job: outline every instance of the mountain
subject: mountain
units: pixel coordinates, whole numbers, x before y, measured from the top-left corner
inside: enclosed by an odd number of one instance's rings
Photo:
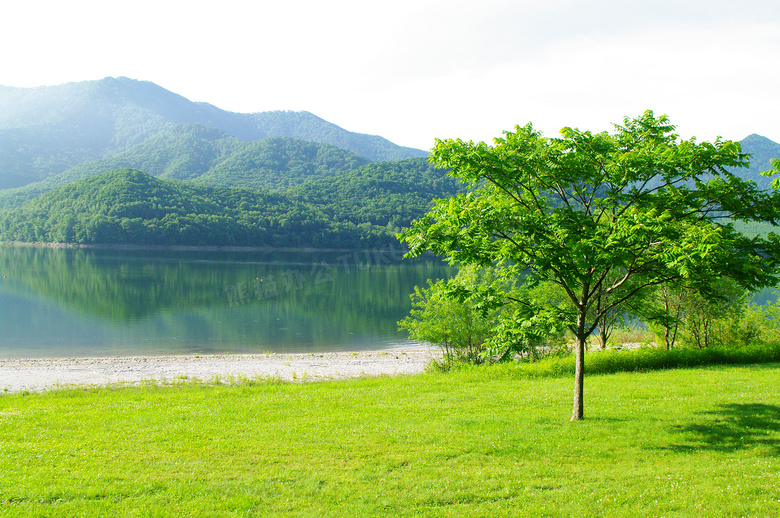
[[[207,185],[256,189],[279,190],[324,177],[334,176],[367,164],[368,160],[346,150],[335,146],[283,137],[272,137],[248,144],[230,155],[200,176],[189,178],[193,181]]]
[[[162,180],[137,170],[124,169],[109,172],[74,182],[42,195],[20,208],[6,213],[0,219],[0,241],[49,242],[104,244],[281,247],[360,248],[389,242],[394,238],[385,232],[334,223],[314,207],[293,200],[281,194],[249,190],[216,188],[173,180]]]
[[[75,181],[117,169],[138,169],[160,178],[187,180],[214,186],[278,190],[319,178],[339,174],[364,165],[370,161],[349,151],[330,145],[282,137],[270,137],[249,144],[221,130],[200,124],[181,124],[164,131],[110,158],[85,162],[54,176],[13,189],[0,190],[0,209],[7,210],[19,206],[41,194]]]
[[[433,198],[444,198],[465,191],[466,187],[442,170],[433,168],[424,157],[395,162],[371,163],[337,176],[328,176],[302,184],[283,192],[212,187],[181,180],[163,180],[137,170],[121,169],[78,180],[41,195],[21,207],[0,214],[0,241],[102,244],[282,247],[307,247],[355,249],[398,243],[394,234],[433,207]]]
[[[780,159],[780,144],[777,143],[765,137],[755,134],[751,134],[740,142],[742,148],[742,152],[751,155],[749,169],[745,169],[734,171],[738,176],[754,181],[762,189],[769,189],[773,178],[761,176],[760,173],[772,169],[771,159]]]
[[[307,112],[278,111],[247,114],[228,112],[209,104],[192,102],[153,83],[119,77],[47,87],[23,88],[0,86],[0,189],[18,187],[53,176],[84,162],[112,157],[178,124],[200,124],[215,128],[248,143],[268,137],[286,137],[334,145],[372,161],[395,160],[426,155],[425,151],[398,146],[381,137],[350,132]]]
[[[109,158],[85,162],[40,182],[52,188],[80,179],[96,175],[110,170],[126,168],[139,169],[161,178],[186,180],[196,178],[206,172],[231,154],[244,148],[250,144],[228,133],[213,127],[200,124],[180,124],[165,130]]]
[[[433,205],[433,200],[447,198],[466,191],[466,186],[459,180],[445,174],[444,170],[435,168],[426,158],[414,158],[402,161],[371,163],[341,175],[308,182],[290,189],[286,192],[292,199],[316,206],[332,220],[399,228],[408,226],[413,219],[422,217]]]

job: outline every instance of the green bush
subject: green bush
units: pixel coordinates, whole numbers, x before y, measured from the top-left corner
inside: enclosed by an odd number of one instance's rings
[[[549,284],[541,284],[532,288],[517,286],[518,279],[499,267],[483,268],[469,266],[460,269],[456,277],[429,284],[427,288],[415,287],[410,315],[398,323],[400,328],[407,330],[410,338],[438,345],[444,353],[444,359],[436,368],[448,370],[460,362],[479,364],[488,361],[501,361],[516,356],[533,359],[570,352],[571,347],[564,338],[564,333],[560,320],[562,295]],[[527,298],[537,304],[535,314],[529,314],[529,307],[512,301],[519,289],[525,290]]]
[[[460,270],[455,278],[449,281],[443,280],[433,284],[430,280],[427,288],[415,287],[410,315],[398,323],[399,327],[408,331],[410,338],[431,343],[440,347],[444,354],[443,362],[434,364],[437,369],[448,370],[456,362],[480,363],[484,360],[485,344],[497,319],[497,310],[481,310],[468,300],[461,300],[452,293],[453,286],[472,286],[486,282],[486,277],[490,276],[490,271],[465,268]]]

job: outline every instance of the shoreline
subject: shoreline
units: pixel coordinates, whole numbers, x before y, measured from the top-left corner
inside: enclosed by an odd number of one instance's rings
[[[63,388],[85,387],[92,388],[120,385],[134,385],[151,382],[163,385],[176,382],[195,381],[209,382],[226,381],[230,382],[269,379],[293,382],[347,379],[366,377],[408,375],[422,373],[431,361],[442,356],[438,349],[411,349],[318,353],[293,353],[149,356],[18,359],[0,359],[0,395],[22,392],[40,392]]]
[[[333,248],[299,247],[244,246],[214,245],[150,245],[128,244],[96,244],[74,243],[38,242],[6,241],[0,241],[0,245],[5,246],[23,248],[77,249],[94,250],[112,250],[187,251],[212,252],[269,252],[324,253],[351,252],[355,249]],[[389,247],[388,244],[377,248]],[[399,246],[399,250],[405,248]],[[371,250],[372,248],[359,250]]]

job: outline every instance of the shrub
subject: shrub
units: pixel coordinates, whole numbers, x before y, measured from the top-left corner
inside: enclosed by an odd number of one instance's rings
[[[441,280],[435,283],[429,282],[427,288],[416,287],[412,299],[412,309],[409,316],[399,322],[399,327],[408,331],[410,338],[435,344],[443,350],[444,359],[439,368],[447,370],[453,362],[461,361],[480,363],[484,360],[485,343],[495,322],[497,310],[483,310],[476,308],[474,303],[468,300],[461,300],[453,294],[453,285],[472,285],[483,282],[490,273],[485,270],[479,271],[473,268],[461,269],[457,276],[450,281]]]

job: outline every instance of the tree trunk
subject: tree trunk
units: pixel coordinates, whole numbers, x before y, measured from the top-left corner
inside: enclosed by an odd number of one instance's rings
[[[671,349],[675,343],[677,334],[678,334],[679,328],[679,323],[675,323],[674,327],[674,331],[672,335],[671,342],[670,341],[668,348],[667,346],[667,350],[671,350]]]
[[[587,337],[584,330],[585,315],[579,314],[577,320],[577,326],[575,350],[575,377],[574,396],[573,411],[571,421],[578,421],[584,419],[584,382],[585,366],[584,362],[585,354],[585,345]]]
[[[599,330],[600,346],[601,350],[605,350],[607,343],[608,339],[607,326],[607,314],[605,313],[598,319],[599,325],[598,324]],[[603,295],[600,295],[597,300],[597,314],[601,314],[601,303],[603,299]]]

